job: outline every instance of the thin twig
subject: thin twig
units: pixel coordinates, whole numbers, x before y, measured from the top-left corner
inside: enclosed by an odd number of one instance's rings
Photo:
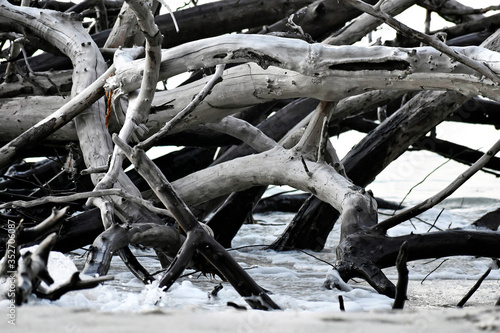
[[[394,211],[394,215],[398,209],[399,210],[406,199],[415,188],[425,182],[429,176],[430,176],[435,172],[441,168],[443,166],[448,163],[451,159],[448,159],[448,160],[444,162],[430,172],[420,181],[416,184],[410,188],[406,194],[400,202],[397,209]]]
[[[296,250],[314,258],[315,259],[328,265],[334,268],[335,268],[335,265],[330,263],[327,261],[317,257],[305,251],[300,249],[296,249]]]
[[[444,210],[444,209],[443,207],[435,219],[433,224],[430,227],[427,232],[429,232],[433,229],[431,228],[435,228],[435,224],[436,224],[439,218]]]
[[[413,218],[417,220],[420,222],[438,230],[438,231],[442,231],[444,230],[436,226],[431,223],[426,221],[421,218],[417,217],[415,217]],[[379,215],[388,216],[393,216],[392,214],[388,214],[383,212],[378,212]],[[416,229],[415,225],[413,223],[411,218],[409,221],[412,225],[414,229]]]
[[[300,249],[299,249],[294,248],[290,250],[295,250],[312,257],[313,258],[330,266],[334,268],[335,268],[335,265],[331,263],[305,251]],[[261,244],[263,245],[249,245],[233,248],[227,249],[227,251],[231,251],[238,250],[246,248],[259,247],[263,247],[265,248],[271,246],[269,245],[265,245]]]
[[[268,247],[271,245],[267,244],[257,244],[253,245],[248,245],[232,248],[227,249],[228,253],[230,251],[234,251],[247,248],[258,247]]]
[[[447,261],[448,261],[448,259],[444,259],[437,267],[432,270],[422,279],[421,283],[422,285],[424,281],[434,272],[438,269]]]
[[[309,177],[312,177],[312,173],[309,170],[305,161],[304,157],[301,154],[301,159],[304,169],[306,173]]]
[[[171,17],[175,27],[177,33],[178,32],[180,31],[177,21],[173,12],[169,5],[167,4],[165,0],[159,0],[159,1],[168,11]]]
[[[344,312],[345,310],[344,302],[343,297],[344,296],[340,295],[338,296],[339,304],[340,311]]]

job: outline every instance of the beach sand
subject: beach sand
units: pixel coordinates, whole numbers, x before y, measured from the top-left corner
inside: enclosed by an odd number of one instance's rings
[[[475,281],[467,280],[433,280],[422,284],[418,281],[410,281],[408,292],[408,301],[404,310],[393,311],[347,312],[317,312],[290,310],[268,312],[253,310],[243,311],[230,308],[224,311],[212,311],[200,310],[193,306],[187,306],[181,310],[172,310],[160,309],[141,312],[110,312],[88,309],[51,306],[38,306],[28,305],[16,308],[16,326],[8,324],[6,315],[0,322],[0,332],[55,332],[59,333],[102,332],[133,332],[137,333],[164,332],[298,332],[316,333],[321,332],[362,332],[366,333],[415,332],[500,332],[500,307],[495,307],[499,282],[495,280],[485,281],[463,309],[454,306]]]
[[[458,309],[454,308],[373,312],[320,312],[276,311],[271,312],[230,310],[218,312],[197,311],[192,309],[169,311],[152,311],[141,313],[111,313],[88,310],[54,307],[26,307],[18,308],[16,326],[10,326],[5,320],[0,324],[1,332],[56,332],[61,333],[98,332],[246,332],[305,332],[309,333],[320,332],[365,332],[373,333],[382,332],[386,333],[395,332],[483,332],[487,331],[496,332],[500,331],[500,310],[493,307],[469,308]]]

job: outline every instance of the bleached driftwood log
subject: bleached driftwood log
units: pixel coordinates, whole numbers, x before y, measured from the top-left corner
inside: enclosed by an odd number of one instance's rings
[[[225,79],[191,116],[201,121],[212,121],[238,111],[245,106],[261,103],[268,100],[298,97],[310,97],[331,101],[377,89],[418,90],[422,89],[453,90],[465,95],[482,95],[496,100],[500,99],[498,87],[476,75],[475,71],[430,48],[405,49],[381,47],[360,47],[348,46],[334,47],[269,36],[245,36],[244,39],[231,35],[194,42],[162,52],[162,70],[159,79],[164,79],[187,70],[192,70],[221,63],[254,61],[265,67],[272,65],[266,69],[250,64],[229,69],[224,74]],[[149,133],[153,133],[187,104],[209,78],[169,91],[158,93],[153,104],[158,108],[168,102],[169,109],[150,116]],[[115,95],[138,88],[143,60],[138,60],[118,71],[115,76],[108,80],[110,90],[116,88]],[[494,71],[499,72],[498,54],[478,47],[468,47],[455,50],[487,64]],[[44,116],[35,113],[21,115],[31,123]],[[51,139],[62,139],[70,135],[71,129],[67,128],[68,134],[55,135]],[[11,119],[13,115],[6,110],[0,116]],[[17,100],[9,100],[11,108]],[[192,52],[193,48],[201,51]]]
[[[477,72],[429,47],[406,49],[377,46],[369,47],[347,46],[330,46],[316,43],[312,44],[300,40],[258,35],[228,35],[192,42],[164,51],[162,55],[162,64],[159,79],[162,80],[180,73],[223,63],[255,62],[265,69],[271,66],[290,70],[311,77],[312,83],[331,76],[356,79],[358,75],[366,79],[377,77],[388,86],[409,81],[412,75],[417,75],[416,79],[423,80],[421,86],[433,88],[433,83],[424,79],[431,73],[439,72],[449,80],[453,80],[453,74],[477,75]],[[124,93],[137,89],[143,66],[143,60],[138,60],[117,71],[115,76],[108,80],[110,87]],[[494,71],[499,72],[498,54],[478,47],[465,47],[463,48],[453,48],[456,52],[479,62],[484,62]],[[349,86],[341,86],[346,94],[357,94],[348,90]],[[375,89],[370,82],[365,85],[365,89]],[[483,80],[484,85],[492,85],[488,80]],[[434,87],[444,89],[448,87]],[[467,93],[466,87],[463,92]]]

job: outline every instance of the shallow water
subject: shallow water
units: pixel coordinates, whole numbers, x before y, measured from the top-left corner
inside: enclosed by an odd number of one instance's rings
[[[333,231],[324,250],[318,253],[297,251],[279,252],[263,249],[262,245],[270,244],[283,231],[293,214],[273,213],[255,216],[259,224],[245,225],[234,240],[233,247],[239,249],[230,251],[236,259],[261,286],[270,291],[272,299],[283,308],[304,311],[339,311],[339,295],[343,295],[346,311],[362,311],[391,309],[392,300],[376,293],[359,279],[349,282],[354,289],[348,292],[322,288],[325,277],[331,268],[328,263],[335,263],[335,246],[338,240],[338,225]],[[145,286],[128,271],[119,258],[114,257],[109,274],[115,276],[115,280],[93,289],[69,293],[57,301],[51,302],[31,297],[30,306],[52,305],[66,307],[90,308],[102,311],[142,311],[154,309],[193,309],[216,311],[227,309],[227,301],[246,306],[245,302],[229,284],[217,278],[204,276],[190,271],[173,285],[169,291],[163,293],[155,285]],[[425,260],[409,263],[410,279],[407,307],[418,308],[448,307],[455,305],[488,267],[492,260],[467,257],[455,257],[433,260]],[[49,267],[56,281],[64,281],[75,269],[83,267],[84,257],[75,253],[69,258],[54,252]],[[497,296],[496,290],[500,290],[500,271],[494,270],[469,304],[479,305],[493,304]],[[442,215],[436,226],[445,228],[451,223],[458,227],[457,216],[463,216],[465,211],[472,210],[472,206],[482,205],[483,201],[466,200],[458,207],[459,213],[455,214],[454,208],[447,208],[448,212]],[[150,271],[157,271],[161,268],[152,251],[144,251],[134,250],[142,264]],[[428,226],[421,223],[400,225],[393,233],[398,234],[410,231],[427,232]],[[383,270],[392,281],[397,282],[397,272],[392,268]],[[222,282],[223,288],[216,297],[209,297],[208,293]],[[431,215],[435,212],[427,212],[423,217]],[[454,206],[452,201],[444,205]]]

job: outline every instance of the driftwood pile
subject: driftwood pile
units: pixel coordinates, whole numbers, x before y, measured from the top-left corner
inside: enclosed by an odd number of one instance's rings
[[[106,280],[112,256],[116,253],[139,279],[148,284],[155,279],[131,253],[130,246],[152,247],[166,270],[158,284],[168,289],[187,267],[218,275],[230,282],[254,309],[280,308],[225,250],[240,228],[256,210],[297,210],[286,231],[270,247],[276,250],[304,249],[321,250],[337,219],[342,225],[335,270],[324,284],[331,289],[356,276],[365,279],[375,290],[396,299],[395,308],[404,307],[406,260],[458,255],[500,257],[498,223],[488,215],[488,231],[449,230],[396,237],[386,237],[386,231],[439,203],[479,170],[500,174],[499,142],[483,153],[439,139],[432,130],[443,121],[455,121],[500,126],[500,20],[497,6],[476,11],[453,0],[365,0],[280,1],[224,0],[177,10],[172,14],[159,14],[162,3],[136,0],[87,0],[77,4],[52,1],[24,2],[0,0],[0,76],[0,248],[3,258],[0,274],[14,280],[13,299],[20,305],[32,294],[54,300],[67,291],[88,288]],[[379,223],[376,204],[387,204],[363,189],[396,158],[409,149],[428,150],[472,166],[435,197]],[[46,291],[39,285],[53,282],[45,267],[50,250],[66,252],[89,245],[89,254],[82,273],[95,278],[80,278],[78,272],[64,285]],[[368,134],[340,161],[329,138],[352,129]],[[413,6],[422,6],[428,13],[423,32],[415,31],[393,17]],[[395,40],[374,42],[370,47],[353,45],[385,22],[399,33]],[[268,185],[288,185],[308,195],[260,200]],[[429,31],[432,11],[451,22],[449,29]],[[380,270],[397,264],[402,278],[397,288]],[[189,79],[173,89],[162,89],[160,83],[189,71]],[[180,148],[152,161],[144,152],[153,147]],[[40,243],[36,251],[20,255],[21,248]],[[26,162],[28,157],[45,157],[37,162]]]

